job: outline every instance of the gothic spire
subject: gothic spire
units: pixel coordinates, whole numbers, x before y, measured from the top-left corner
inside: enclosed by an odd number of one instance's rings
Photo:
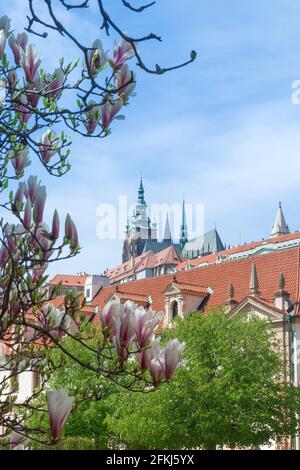
[[[140,183],[138,191],[138,203],[143,205],[146,206],[148,206],[147,205],[144,198],[144,190],[142,176],[140,178]]]
[[[249,294],[255,296],[259,297],[260,294],[259,289],[259,284],[257,272],[256,265],[257,264],[253,263],[251,269],[250,281],[249,288]]]
[[[165,225],[163,241],[166,242],[171,242],[171,233],[169,221],[169,214],[167,214]]]
[[[279,206],[277,212],[274,225],[272,229],[272,231],[270,235],[271,238],[276,237],[290,233],[289,227],[286,223],[284,215],[282,209],[281,202],[279,202]]]
[[[185,200],[183,196],[182,213],[182,220],[180,230],[180,245],[182,249],[188,240],[187,227],[186,219]]]

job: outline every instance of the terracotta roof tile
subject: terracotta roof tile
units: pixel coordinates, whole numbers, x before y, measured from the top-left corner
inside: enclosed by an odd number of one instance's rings
[[[178,283],[186,283],[201,286],[209,286],[213,291],[208,300],[208,307],[223,304],[227,299],[227,291],[229,282],[233,284],[235,292],[235,299],[239,302],[248,295],[251,268],[253,261],[253,257],[243,259],[230,261],[193,269],[188,271],[180,272],[176,274],[176,279]],[[291,294],[291,301],[294,302],[299,298],[299,270],[300,248],[292,248],[285,250],[261,255],[255,257],[255,261],[258,275],[260,289],[262,298],[267,299],[273,299],[274,294],[278,289],[278,278],[281,272],[284,274],[286,282],[285,290]],[[122,285],[122,292],[132,293],[151,296],[153,300],[152,306],[154,310],[164,310],[165,303],[164,290],[173,280],[172,274],[167,276],[155,277],[137,281],[133,281]],[[115,290],[112,285],[101,290],[94,298],[93,304],[103,308],[106,298]]]
[[[51,285],[55,285],[62,282],[62,286],[75,286],[84,287],[85,283],[87,279],[88,275],[65,275],[59,274],[49,281],[50,286]]]

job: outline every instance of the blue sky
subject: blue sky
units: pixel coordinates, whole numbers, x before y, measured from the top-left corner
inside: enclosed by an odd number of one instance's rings
[[[111,136],[101,141],[74,138],[71,173],[59,180],[51,178],[39,167],[34,167],[48,187],[47,214],[51,214],[56,206],[62,216],[70,212],[78,227],[83,252],[77,258],[52,266],[50,274],[57,272],[74,273],[81,271],[97,273],[120,262],[122,240],[98,240],[96,234],[96,207],[102,203],[116,204],[119,195],[127,195],[130,203],[135,202],[140,171],[143,172],[147,203],[180,203],[183,192],[188,203],[203,203],[205,210],[205,230],[213,229],[215,222],[223,242],[233,245],[267,237],[272,227],[278,202],[282,200],[287,222],[292,230],[300,229],[299,213],[300,143],[300,107],[291,103],[292,82],[300,78],[300,3],[296,0],[254,0],[250,1],[230,0],[158,0],[156,6],[143,14],[136,15],[125,12],[119,1],[114,0],[111,13],[126,32],[134,34],[153,32],[163,35],[163,43],[148,43],[139,47],[147,64],[172,65],[186,59],[191,49],[198,51],[198,60],[187,68],[161,76],[151,76],[137,70],[137,95],[126,109],[126,120],[114,122]],[[95,8],[81,12],[64,13],[63,18],[88,46],[99,36],[108,48],[113,42],[113,37],[107,40],[100,31]],[[76,59],[78,54],[69,41],[52,34],[47,40],[32,39],[41,51],[44,67],[55,68],[61,55]],[[1,0],[1,13],[11,15],[14,29],[19,30],[25,25],[25,6],[20,8],[20,0]]]

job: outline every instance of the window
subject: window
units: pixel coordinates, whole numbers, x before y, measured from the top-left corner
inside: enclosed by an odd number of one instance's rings
[[[174,301],[172,305],[172,318],[176,318],[174,317],[178,316],[178,302],[176,301]]]
[[[86,289],[86,298],[89,299],[91,295],[90,291],[91,293],[91,289],[89,288],[90,289]]]

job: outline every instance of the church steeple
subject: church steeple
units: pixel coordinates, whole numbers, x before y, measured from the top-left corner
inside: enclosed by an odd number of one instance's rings
[[[180,240],[179,242],[182,249],[188,240],[187,228],[186,217],[185,203],[185,199],[183,197],[182,212],[182,220],[180,230]]]
[[[147,205],[144,198],[144,190],[142,176],[140,178],[140,183],[138,191],[138,203],[144,205],[146,208],[147,206]]]
[[[171,233],[169,221],[169,215],[167,214],[165,226],[163,241],[166,242],[171,242]]]
[[[284,215],[282,209],[281,202],[279,202],[279,208],[278,208],[276,216],[274,225],[272,231],[270,235],[271,238],[276,237],[290,233],[289,227],[286,223]]]

